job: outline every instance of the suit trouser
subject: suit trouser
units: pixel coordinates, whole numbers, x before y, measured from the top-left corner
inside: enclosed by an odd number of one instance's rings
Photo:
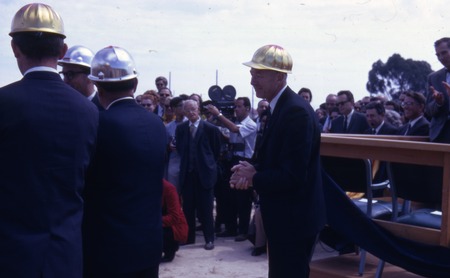
[[[254,213],[255,229],[255,241],[254,246],[257,247],[262,247],[266,245],[267,241],[267,240],[263,224],[261,213],[259,206],[255,209]]]
[[[189,228],[188,237],[188,243],[195,242],[196,212],[200,222],[202,223],[204,237],[206,242],[214,242],[214,220],[213,216],[214,196],[213,188],[205,188],[201,185],[198,172],[194,170],[194,171],[188,173],[185,184],[182,185],[183,208]]]
[[[268,240],[269,277],[270,278],[291,278],[309,277],[310,270],[309,265],[316,242],[317,236],[314,236],[306,238],[298,238],[294,235],[289,235],[290,240],[274,241]]]
[[[165,256],[170,256],[171,254],[175,254],[179,249],[179,242],[174,239],[174,235],[173,232],[172,227],[163,227],[163,252]]]

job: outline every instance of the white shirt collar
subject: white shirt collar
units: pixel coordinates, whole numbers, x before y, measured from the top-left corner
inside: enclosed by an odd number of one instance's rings
[[[92,94],[87,97],[88,100],[92,101],[92,100],[95,96],[96,95],[96,91],[95,90]]]
[[[56,73],[58,74],[58,71],[55,69],[51,67],[43,66],[36,66],[38,67],[33,67],[29,69],[23,74],[24,76],[29,73],[32,72],[40,71],[44,71]]]
[[[287,87],[288,85],[286,84],[269,103],[271,111],[270,111],[272,114],[278,101],[280,97]]]
[[[115,100],[110,103],[105,109],[106,110],[107,110],[115,103],[119,101],[127,99],[131,99],[134,100],[133,97],[129,96],[125,97],[123,97]]]
[[[377,135],[379,131],[384,124],[384,122],[385,124],[384,119],[381,124],[376,128],[375,128]]]
[[[411,125],[412,128],[423,116],[424,115],[420,116],[417,118],[413,120],[409,121],[409,123],[407,123]]]
[[[197,121],[193,123],[191,122],[189,122],[189,126],[194,125],[197,129],[200,122],[201,118],[199,117]]]

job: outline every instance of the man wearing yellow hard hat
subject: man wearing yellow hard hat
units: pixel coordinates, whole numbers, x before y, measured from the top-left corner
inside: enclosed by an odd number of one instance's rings
[[[262,137],[257,143],[252,163],[242,161],[232,168],[233,174],[229,185],[238,189],[254,188],[260,197],[260,206],[264,227],[268,241],[269,278],[309,277],[309,264],[317,236],[325,223],[325,210],[323,198],[319,156],[320,138],[320,128],[314,112],[309,104],[287,86],[287,74],[292,72],[292,58],[284,48],[276,45],[266,45],[256,51],[251,61],[243,64],[251,68],[251,83],[255,90],[257,97],[267,99],[270,105]]]
[[[14,16],[10,32],[12,49],[23,78],[0,89],[0,241],[0,277],[82,277],[82,253],[81,226],[83,207],[82,192],[84,184],[85,173],[90,161],[96,139],[98,120],[98,110],[93,104],[63,81],[56,70],[58,59],[62,58],[67,49],[64,40],[64,26],[61,18],[50,6],[34,3],[23,6]]]

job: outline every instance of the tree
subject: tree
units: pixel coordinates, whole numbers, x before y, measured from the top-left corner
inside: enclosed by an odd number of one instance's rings
[[[405,59],[398,54],[393,54],[384,64],[380,59],[373,64],[368,76],[368,81],[366,85],[367,90],[372,94],[383,94],[389,99],[396,98],[400,92],[410,90],[425,93],[427,84],[427,77],[432,71],[430,64],[424,61],[415,61],[411,59]]]

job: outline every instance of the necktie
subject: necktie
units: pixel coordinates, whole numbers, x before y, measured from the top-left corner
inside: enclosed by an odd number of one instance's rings
[[[347,131],[347,116],[344,116],[344,121],[343,130],[345,134]]]
[[[190,125],[190,131],[192,139],[193,138],[195,137],[196,129],[195,125],[193,124]]]
[[[267,133],[268,123],[270,119],[271,116],[270,107],[262,113],[260,120],[260,128],[257,134],[254,151],[252,158],[252,160],[256,160],[261,146],[263,136]]]
[[[411,128],[411,124],[409,123],[405,132],[404,135],[409,135],[409,131]]]
[[[271,117],[271,110],[270,106],[269,106],[265,113],[266,116],[265,123],[263,131],[264,134],[269,126],[269,122]]]

